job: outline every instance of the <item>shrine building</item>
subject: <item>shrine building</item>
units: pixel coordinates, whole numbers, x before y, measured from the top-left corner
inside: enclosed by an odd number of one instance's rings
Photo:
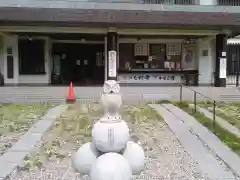
[[[122,84],[127,86],[136,85],[170,85],[170,86],[183,84],[197,86],[226,86],[230,84],[238,84],[240,67],[240,48],[235,48],[240,44],[236,36],[240,34],[240,2],[229,0],[95,0],[77,1],[31,0],[26,1],[12,0],[1,0],[0,5],[0,83],[6,85],[68,85],[72,81],[74,85],[85,86],[95,86],[102,85],[105,80],[109,79],[109,69],[116,67],[116,78]]]

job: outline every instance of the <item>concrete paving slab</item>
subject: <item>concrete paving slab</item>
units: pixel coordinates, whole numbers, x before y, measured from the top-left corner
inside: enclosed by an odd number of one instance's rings
[[[39,121],[35,124],[29,129],[28,133],[32,133],[32,134],[36,133],[40,133],[40,134],[44,131],[46,131],[49,127],[50,126],[51,126],[54,121],[53,117],[52,119],[47,119],[41,120]]]
[[[25,151],[22,151],[18,152],[9,152],[2,155],[1,159],[5,159],[3,160],[8,163],[13,163],[20,164],[28,154],[29,153]]]
[[[4,154],[4,155],[0,156],[0,180],[5,178],[15,170],[19,164],[23,161],[25,157],[35,149],[35,145],[40,141],[43,134],[50,128],[53,123],[68,107],[68,105],[60,105],[58,106],[53,108],[48,111],[42,118],[42,120],[39,120],[27,133],[20,137],[19,141]]]
[[[176,118],[176,116],[169,111],[164,107],[160,105],[156,104],[151,104],[150,106],[154,109],[161,115],[162,115],[166,123],[167,123],[169,127],[174,133],[188,153],[198,162],[200,167],[204,173],[206,173],[209,178],[215,180],[227,180],[225,179],[232,180],[236,180],[236,178],[232,172],[227,170],[225,166],[221,165],[221,163],[216,159],[196,136],[190,132],[188,127],[184,124],[184,122]]]
[[[217,116],[215,116],[215,120],[217,124],[229,132],[240,138],[240,130],[234,126],[229,123],[225,120]],[[201,107],[197,106],[197,111],[203,114],[211,120],[213,121],[213,113],[206,109]],[[192,108],[195,106],[193,104],[189,104],[189,107]]]
[[[10,173],[14,171],[18,164],[14,163],[7,163],[4,161],[0,161],[0,179],[3,178],[1,179],[5,179]]]
[[[16,144],[9,149],[8,148],[8,152],[27,152],[31,151],[40,140],[42,136],[43,135],[39,133],[37,134],[32,134],[26,133],[26,134],[22,136]]]
[[[163,104],[164,108],[165,107],[173,113],[183,121],[185,125],[193,131],[213,152],[224,162],[229,166],[232,171],[240,177],[240,157],[236,154],[227,146],[215,135],[212,133],[205,127],[201,124],[193,117],[181,109],[177,107],[172,104]]]

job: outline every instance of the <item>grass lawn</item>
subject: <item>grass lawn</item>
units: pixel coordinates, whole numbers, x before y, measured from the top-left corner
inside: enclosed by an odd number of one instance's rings
[[[240,129],[240,104],[234,103],[224,104],[226,103],[220,103],[216,104],[216,115],[227,121],[231,124]],[[213,104],[209,102],[207,103],[199,103],[199,106],[207,109],[211,112],[213,112]]]
[[[32,125],[39,118],[46,113],[46,111],[50,108],[54,106],[50,105],[21,105],[5,104],[7,105],[2,105],[0,108],[0,156],[17,141],[21,135],[23,135]]]
[[[194,112],[190,107],[189,109],[188,103],[184,102],[180,103],[175,103],[175,105],[182,109],[190,115],[194,117],[203,125],[210,131],[214,133],[218,138],[228,146],[235,152],[239,155],[240,155],[240,138],[238,138],[234,135],[230,133],[222,128],[216,123],[217,124],[213,125],[213,121],[208,118],[202,114],[198,112]]]
[[[100,104],[83,105],[75,104],[70,106],[66,112],[57,120],[50,130],[46,133],[42,139],[41,145],[40,149],[36,152],[30,155],[26,158],[24,162],[19,169],[19,174],[13,177],[17,179],[21,177],[26,173],[32,172],[36,175],[40,174],[40,169],[44,169],[44,171],[49,171],[55,168],[62,169],[58,167],[59,164],[63,166],[63,170],[65,168],[69,170],[69,166],[71,167],[71,154],[77,151],[80,146],[85,143],[91,141],[91,133],[93,124],[103,115],[103,110]],[[131,131],[132,136],[133,140],[137,141],[140,139],[145,139],[150,142],[152,137],[148,133],[152,133],[153,129],[155,128],[157,123],[162,122],[162,117],[157,114],[154,110],[148,106],[144,105],[140,105],[136,106],[123,106],[121,110],[122,117],[128,124]],[[75,172],[70,167],[71,174],[75,176]],[[69,175],[69,179],[72,179],[71,175]],[[156,144],[153,142],[154,146]]]

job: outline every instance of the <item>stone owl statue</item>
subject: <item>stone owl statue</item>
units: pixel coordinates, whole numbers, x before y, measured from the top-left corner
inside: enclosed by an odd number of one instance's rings
[[[101,99],[102,104],[106,112],[112,116],[116,115],[118,113],[119,109],[122,104],[122,97],[120,93],[120,86],[118,82],[114,80],[108,80],[104,82],[103,91]]]

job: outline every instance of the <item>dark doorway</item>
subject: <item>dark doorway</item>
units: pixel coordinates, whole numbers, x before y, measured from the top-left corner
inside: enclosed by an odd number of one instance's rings
[[[52,80],[52,84],[68,84],[72,82],[76,85],[98,85],[103,84],[104,80],[104,44],[80,44],[55,43],[53,46],[53,67]]]

